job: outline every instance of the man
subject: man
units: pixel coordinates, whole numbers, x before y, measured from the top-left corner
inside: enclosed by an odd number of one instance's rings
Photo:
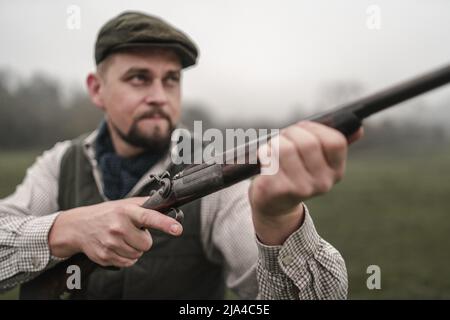
[[[38,158],[15,193],[0,201],[0,284],[3,290],[28,281],[72,255],[82,252],[99,265],[121,267],[120,272],[98,268],[90,277],[86,288],[76,294],[78,298],[150,298],[171,299],[223,298],[225,284],[243,298],[284,299],[328,299],[345,298],[347,293],[347,277],[344,261],[336,249],[319,237],[307,209],[302,201],[328,191],[344,174],[348,141],[339,132],[316,123],[302,122],[282,130],[279,139],[279,171],[274,175],[258,176],[252,182],[246,181],[184,206],[185,220],[182,225],[171,217],[141,207],[148,192],[149,173],[162,173],[170,164],[169,150],[171,133],[178,124],[180,117],[182,69],[195,64],[198,52],[195,45],[186,35],[158,18],[135,12],[126,12],[112,19],[99,32],[95,48],[97,71],[87,76],[87,86],[92,102],[105,112],[105,120],[95,132],[71,141],[61,142]],[[359,138],[360,132],[351,139]]]

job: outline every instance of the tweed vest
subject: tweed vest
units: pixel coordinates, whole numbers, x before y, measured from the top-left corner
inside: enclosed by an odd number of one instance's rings
[[[223,268],[209,261],[205,255],[201,241],[200,200],[181,206],[184,213],[183,234],[179,237],[174,237],[155,230],[150,230],[153,240],[152,248],[142,256],[134,266],[115,271],[98,268],[90,276],[86,289],[74,295],[75,299],[224,299],[224,289]],[[84,152],[81,138],[75,140],[62,158],[59,181],[59,193],[58,202],[60,210],[65,210],[81,206],[93,205],[103,201],[94,179],[92,166]],[[175,166],[171,166],[167,169],[174,175],[179,169]],[[145,186],[139,195],[144,197],[149,191]]]

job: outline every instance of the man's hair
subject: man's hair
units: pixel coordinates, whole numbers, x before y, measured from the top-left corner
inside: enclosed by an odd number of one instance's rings
[[[96,70],[98,75],[104,80],[106,80],[106,74],[108,69],[112,62],[114,55],[111,55],[107,57],[102,61],[98,64]]]

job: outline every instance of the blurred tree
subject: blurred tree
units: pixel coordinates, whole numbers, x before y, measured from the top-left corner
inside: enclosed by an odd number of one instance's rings
[[[76,91],[67,102],[63,103],[61,97],[61,89],[54,79],[42,74],[36,74],[27,81],[19,83],[17,87],[12,89],[8,82],[8,73],[0,70],[0,148],[13,149],[36,148],[49,147],[58,141],[73,138],[84,132],[89,131],[96,127],[102,116],[100,111],[92,106],[86,94]]]
[[[58,141],[74,138],[82,133],[95,129],[102,117],[102,112],[93,106],[86,93],[73,89],[69,99],[62,99],[61,89],[55,80],[43,74],[37,74],[26,81],[17,81],[17,77],[12,71],[0,70],[0,149],[48,148]],[[388,117],[382,122],[366,121],[366,137],[353,149],[362,150],[384,148],[395,150],[412,150],[418,148],[439,148],[448,138],[448,132],[443,119],[431,118],[427,121],[415,121],[416,117]],[[203,130],[210,128],[217,128],[223,130],[227,128],[266,128],[282,128],[304,118],[304,108],[299,105],[292,109],[292,113],[286,115],[285,120],[276,122],[271,119],[261,120],[246,120],[238,116],[229,121],[225,121],[214,114],[209,107],[200,103],[188,102],[183,105],[182,112],[182,121],[188,128],[193,129],[193,121],[202,120]],[[318,103],[319,109],[328,109],[361,96],[363,92],[363,85],[353,81],[340,81],[335,83],[329,83],[320,90],[320,96]],[[423,103],[416,108],[426,108]],[[432,106],[434,110],[440,106]],[[448,110],[441,107],[442,112]]]
[[[325,83],[319,90],[319,97],[317,103],[316,110],[327,110],[361,97],[364,92],[364,85],[360,82],[348,80],[348,81],[343,80],[339,81]]]
[[[190,103],[183,104],[182,111],[181,121],[189,130],[193,130],[194,121],[202,121],[203,130],[210,128],[218,128],[218,121],[214,121],[212,117],[212,113],[208,111],[207,107],[206,107],[199,103],[194,103]]]

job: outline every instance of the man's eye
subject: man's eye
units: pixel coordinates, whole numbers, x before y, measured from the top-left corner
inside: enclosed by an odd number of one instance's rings
[[[177,75],[171,75],[166,78],[166,83],[171,84],[176,84],[180,82],[180,77]]]
[[[137,74],[130,77],[129,80],[132,85],[141,85],[147,83],[149,80],[150,79],[146,76],[141,74]]]

